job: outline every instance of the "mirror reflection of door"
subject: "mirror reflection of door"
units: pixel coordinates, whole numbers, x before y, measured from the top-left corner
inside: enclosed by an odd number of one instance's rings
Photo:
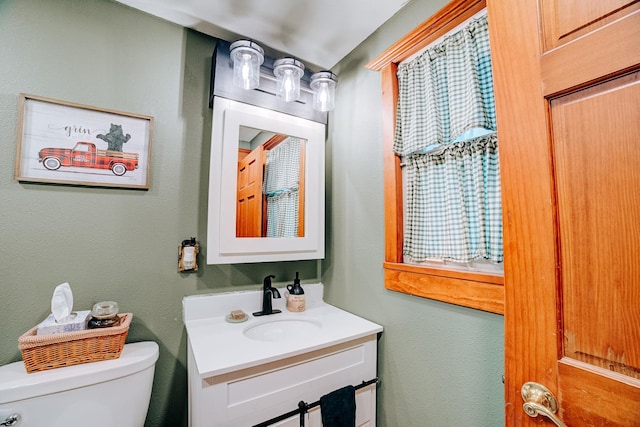
[[[251,151],[244,149],[240,149],[238,155],[237,199],[236,214],[236,237],[260,237],[262,234],[262,188],[264,156],[263,146],[259,145],[255,150]]]
[[[241,126],[239,133],[236,221],[236,237],[304,237],[304,186],[306,140],[299,138]]]

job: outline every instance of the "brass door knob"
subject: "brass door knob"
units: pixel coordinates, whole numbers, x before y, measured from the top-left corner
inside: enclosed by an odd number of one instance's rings
[[[540,415],[542,415],[548,418],[559,427],[568,427],[555,415],[558,409],[558,403],[555,397],[547,388],[540,384],[535,382],[527,382],[522,386],[521,391],[522,397],[524,401],[523,409],[529,416],[534,418]]]

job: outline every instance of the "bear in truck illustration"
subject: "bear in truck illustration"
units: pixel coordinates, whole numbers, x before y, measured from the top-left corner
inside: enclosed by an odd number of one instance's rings
[[[96,145],[90,142],[86,142],[78,141],[73,149],[63,148],[44,148],[39,151],[39,156],[38,161],[42,163],[45,168],[49,170],[58,170],[61,166],[70,167],[82,167],[104,169],[110,170],[117,176],[122,176],[128,171],[132,171],[138,168],[138,154],[112,150],[103,150],[97,149]]]
[[[127,142],[131,137],[130,133],[125,135],[122,130],[122,125],[112,124],[110,126],[110,131],[106,135],[100,134],[96,135],[96,137],[105,141],[108,145],[107,150],[116,151],[123,151],[122,148],[123,144]]]

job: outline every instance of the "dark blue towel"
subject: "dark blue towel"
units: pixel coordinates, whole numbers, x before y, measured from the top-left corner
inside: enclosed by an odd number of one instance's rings
[[[356,418],[355,388],[351,385],[349,385],[325,395],[320,398],[321,415],[323,427],[354,427]]]

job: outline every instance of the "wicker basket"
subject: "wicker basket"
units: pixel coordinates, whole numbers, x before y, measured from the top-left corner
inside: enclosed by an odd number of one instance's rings
[[[133,316],[132,313],[123,313],[119,315],[122,319],[120,325],[106,328],[44,335],[36,335],[37,326],[31,329],[19,337],[18,342],[25,367],[28,373],[85,363],[119,358],[127,336],[129,327]]]

